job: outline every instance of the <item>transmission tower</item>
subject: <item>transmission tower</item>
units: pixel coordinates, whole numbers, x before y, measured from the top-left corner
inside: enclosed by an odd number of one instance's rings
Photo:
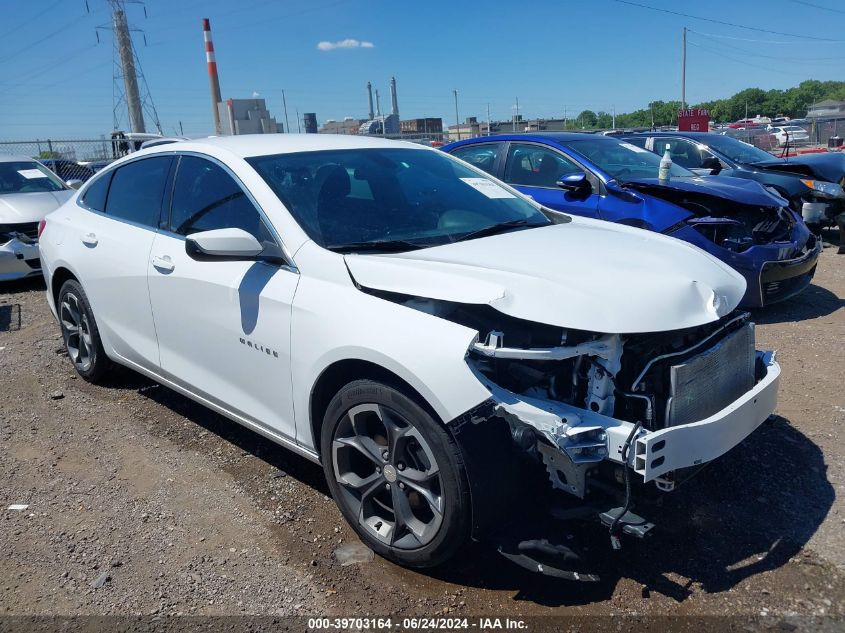
[[[126,106],[130,131],[135,132],[146,132],[144,116],[145,112],[152,120],[159,133],[163,133],[161,126],[130,32],[140,32],[139,29],[131,28],[128,23],[125,8],[126,0],[107,0],[112,12],[112,25],[97,28],[113,31],[113,130],[120,129],[122,105]],[[133,3],[143,5],[139,0],[127,0]],[[146,38],[141,31],[145,44]]]

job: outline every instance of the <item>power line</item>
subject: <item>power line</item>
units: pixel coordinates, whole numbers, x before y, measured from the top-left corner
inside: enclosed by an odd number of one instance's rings
[[[699,20],[732,27],[771,34],[800,38],[817,41],[836,42],[845,42],[845,40],[840,40],[829,38],[825,38],[777,31],[748,26],[710,18],[698,16],[668,9],[661,8],[639,3],[628,0],[612,0],[613,2],[664,13],[687,18]]]
[[[789,41],[767,40],[761,39],[747,38],[732,36],[717,34],[703,33],[695,31],[692,29],[687,29],[690,31],[706,37],[749,42],[784,45],[802,45],[806,42],[797,41],[793,40]],[[823,43],[828,43],[835,44],[843,42],[838,41],[832,41],[830,42],[820,42]]]
[[[845,11],[814,4],[803,0],[789,0],[796,4],[803,5],[814,8],[822,10],[841,14],[845,14]]]
[[[724,54],[722,51],[715,49],[693,42],[689,42],[689,44],[706,51],[734,62],[737,63],[756,68],[791,76],[795,75],[795,71],[786,71],[775,68],[752,63],[735,57]]]
[[[15,52],[0,59],[0,62],[5,62],[34,47],[66,30],[70,27],[86,17],[86,13],[75,18],[58,29],[52,32],[22,48],[18,48]]]
[[[21,29],[43,15],[51,11],[62,2],[62,0],[58,0],[33,16],[25,20],[11,29],[1,34],[0,33],[0,38],[4,38],[9,35]]]
[[[719,45],[726,47],[748,56],[777,60],[781,62],[796,63],[801,63],[809,61],[845,61],[845,55],[829,57],[815,57],[811,58],[803,57],[786,57],[774,55],[769,55],[752,51],[735,46],[720,43]],[[688,28],[688,32],[710,39],[705,35],[692,30]]]

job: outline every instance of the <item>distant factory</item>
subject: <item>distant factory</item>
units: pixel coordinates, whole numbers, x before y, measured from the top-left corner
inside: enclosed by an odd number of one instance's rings
[[[283,127],[269,114],[264,98],[253,98],[251,99],[230,99],[217,103],[218,107],[221,127],[220,133],[226,135],[253,134],[268,134],[281,132]]]
[[[400,120],[396,80],[393,76],[389,83],[390,89],[391,109],[390,113],[382,113],[381,109],[379,92],[373,89],[372,83],[368,82],[366,86],[368,98],[368,117],[364,119],[356,119],[352,117],[345,117],[341,122],[330,118],[318,129],[319,133],[335,134],[401,136],[437,135],[443,132],[442,119],[431,117]]]
[[[267,134],[283,132],[282,125],[277,123],[266,108],[266,101],[262,98],[240,99],[232,99],[222,100],[213,41],[211,34],[210,22],[207,18],[202,20],[204,44],[208,71],[215,134],[222,135],[257,134],[262,133]],[[313,123],[316,131],[316,115]]]

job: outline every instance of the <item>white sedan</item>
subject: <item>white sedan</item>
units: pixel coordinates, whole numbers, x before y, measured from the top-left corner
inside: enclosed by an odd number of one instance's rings
[[[779,370],[770,353],[755,352],[753,323],[735,308],[745,290],[744,278],[694,246],[652,232],[553,212],[460,160],[421,145],[354,136],[266,135],[183,141],[133,153],[94,176],[73,199],[47,218],[40,238],[48,300],[60,324],[69,357],[82,377],[97,382],[115,362],[133,369],[323,465],[332,494],[346,519],[371,549],[401,564],[419,567],[438,564],[453,555],[469,537],[481,535],[509,519],[509,504],[521,495],[520,463],[545,471],[552,487],[609,511],[602,515],[615,546],[623,533],[642,535],[606,492],[627,490],[625,509],[636,501],[631,479],[671,491],[676,471],[709,462],[739,443],[774,411]]]
[[[769,130],[776,138],[778,143],[781,147],[785,146],[787,142],[791,145],[809,143],[809,134],[805,129],[799,126],[770,126]]]

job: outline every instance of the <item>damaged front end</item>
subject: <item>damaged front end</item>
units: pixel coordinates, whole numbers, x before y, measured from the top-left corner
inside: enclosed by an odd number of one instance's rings
[[[644,182],[627,184],[628,187],[670,203],[690,214],[674,224],[663,229],[663,233],[692,243],[729,264],[747,279],[747,291],[740,306],[747,308],[760,307],[787,299],[801,292],[811,283],[822,247],[821,243],[809,229],[798,213],[789,207],[785,199],[782,205],[764,204],[756,196],[751,202],[742,202],[698,191],[693,187],[686,188],[675,182],[670,186]]]
[[[41,269],[37,239],[38,222],[20,224],[0,224],[0,281],[10,281],[40,274]]]
[[[497,417],[507,423],[514,445],[544,470],[553,487],[583,501],[580,505],[596,509],[595,515],[610,527],[615,545],[623,532],[641,537],[653,526],[632,513],[631,482],[660,494],[674,490],[682,472],[703,465],[732,449],[772,414],[775,408],[780,370],[772,354],[755,350],[754,327],[747,312],[735,311],[711,323],[674,331],[642,334],[600,334],[532,322],[509,316],[485,305],[471,305],[378,292],[384,298],[478,330],[479,336],[467,352],[466,363],[491,393],[484,419],[474,418],[476,425]]]

